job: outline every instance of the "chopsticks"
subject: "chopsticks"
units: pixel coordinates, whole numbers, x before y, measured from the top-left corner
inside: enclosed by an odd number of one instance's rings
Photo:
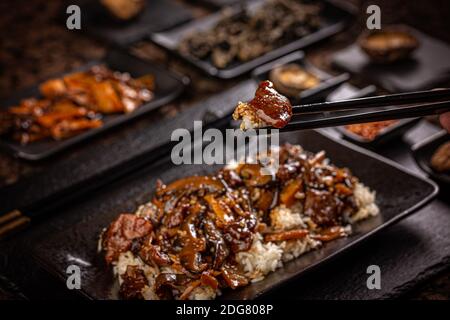
[[[442,113],[446,111],[450,111],[450,89],[437,89],[439,90],[423,91],[388,95],[331,102],[302,105],[293,107],[293,116],[290,122],[283,128],[279,130],[282,132],[309,129],[358,123],[400,119],[413,118]]]
[[[450,89],[435,89],[437,90],[420,91],[408,93],[403,93],[370,97],[366,97],[354,99],[331,102],[318,103],[295,106],[292,107],[293,114],[298,115],[306,113],[314,113],[330,111],[340,111],[367,108],[398,105],[403,104],[410,104],[443,100],[450,100]]]
[[[395,108],[377,111],[358,112],[347,114],[339,114],[339,112],[331,113],[321,118],[312,119],[311,117],[306,117],[302,120],[290,122],[286,127],[280,129],[281,132],[292,131],[325,127],[336,126],[359,123],[380,121],[413,118],[442,113],[446,111],[450,111],[450,99],[449,101],[432,103],[400,108]]]

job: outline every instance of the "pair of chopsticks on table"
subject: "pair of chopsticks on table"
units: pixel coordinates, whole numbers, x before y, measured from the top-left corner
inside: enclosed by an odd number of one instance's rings
[[[362,98],[341,101],[309,104],[294,106],[292,107],[293,115],[290,121],[284,128],[280,129],[281,132],[337,126],[358,123],[413,118],[442,113],[450,110],[450,89],[437,89],[435,90],[414,92]]]

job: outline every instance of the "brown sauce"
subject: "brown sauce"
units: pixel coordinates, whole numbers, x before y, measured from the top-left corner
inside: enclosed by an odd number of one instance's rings
[[[267,80],[261,82],[255,94],[255,97],[247,104],[254,109],[257,116],[266,123],[271,126],[277,128],[284,128],[290,120],[292,116],[292,107],[289,99],[277,92],[274,88],[272,82]]]

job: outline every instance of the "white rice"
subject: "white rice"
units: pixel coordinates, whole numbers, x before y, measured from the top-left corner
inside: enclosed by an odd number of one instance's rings
[[[361,183],[357,183],[355,187],[354,192],[355,199],[359,209],[354,215],[350,217],[350,222],[353,223],[363,219],[378,215],[379,209],[375,202],[376,192],[372,191]]]
[[[199,286],[195,288],[194,288],[189,297],[190,300],[208,300],[215,299],[216,297],[216,293],[212,287],[208,286]]]
[[[241,271],[246,276],[253,282],[261,281],[269,273],[274,271],[286,262],[298,257],[301,255],[322,245],[320,241],[312,239],[309,235],[302,239],[285,241],[280,243],[264,242],[261,234],[257,233],[254,237],[251,248],[247,251],[240,252],[236,254],[236,260]],[[118,276],[120,285],[123,281],[121,277],[125,272],[128,266],[139,266],[144,272],[148,280],[148,285],[142,290],[143,298],[153,300],[159,298],[152,289],[155,281],[156,276],[160,273],[171,273],[175,271],[170,268],[166,267],[159,269],[158,267],[146,265],[139,257],[134,256],[132,252],[128,251],[120,255],[118,260],[114,266],[114,272]],[[284,231],[294,229],[312,227],[313,223],[310,218],[302,216],[302,208],[299,206],[293,206],[287,209],[283,204],[273,209],[270,214],[271,226],[274,231]],[[375,192],[370,190],[361,183],[357,183],[354,190],[355,201],[359,208],[357,212],[348,219],[352,223],[378,214],[379,210],[375,202]],[[220,295],[220,291],[215,292],[210,286],[198,286],[189,294],[189,299],[198,300],[214,299],[216,295]],[[347,225],[346,230],[347,235],[351,233],[351,225]]]
[[[156,276],[161,272],[158,268],[150,266],[144,263],[139,257],[134,255],[131,251],[126,251],[128,252],[121,253],[117,261],[114,265],[113,271],[119,280],[120,286],[123,282],[122,276],[126,271],[128,266],[138,266],[144,273],[146,277],[148,282],[148,286],[145,286],[141,291],[144,298],[152,300],[159,299],[155,292],[153,290],[154,285]]]
[[[302,218],[299,212],[294,212],[290,209],[285,207],[285,205],[281,205],[275,208],[270,212],[271,225],[275,231],[279,231],[292,229],[297,228],[305,228],[306,226],[302,219]]]
[[[241,252],[236,255],[236,260],[246,276],[252,279],[252,282],[260,281],[267,274],[282,266],[283,262],[289,261],[309,251],[317,248],[322,245],[321,241],[315,240],[308,236],[302,239],[286,241],[277,244],[272,242],[264,243],[260,234],[254,237],[253,243],[249,251]],[[305,228],[310,223],[307,218],[302,216],[301,207],[286,208],[283,204],[272,210],[270,214],[271,224],[274,231],[284,231],[299,228]],[[361,183],[357,183],[354,192],[355,200],[359,209],[350,219],[351,223],[367,218],[371,216],[375,216],[380,212],[375,202],[375,192],[372,192]],[[351,234],[351,224],[345,227],[346,234]]]
[[[259,233],[255,235],[251,248],[247,251],[240,252],[236,254],[236,260],[246,276],[256,281],[262,280],[266,274],[275,270],[281,266],[281,260],[283,252],[281,248],[275,244],[270,242],[265,244],[262,240],[262,236]]]

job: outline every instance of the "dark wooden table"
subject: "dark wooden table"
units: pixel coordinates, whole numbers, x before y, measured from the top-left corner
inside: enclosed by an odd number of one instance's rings
[[[0,47],[4,49],[0,50],[0,97],[7,97],[10,93],[39,82],[53,74],[71,70],[87,61],[101,57],[107,52],[109,46],[79,33],[68,31],[59,18],[62,10],[68,1],[50,1],[37,0],[25,3],[1,2],[0,7]],[[177,117],[181,111],[188,109],[191,105],[238,83],[247,78],[246,76],[237,79],[225,81],[207,78],[201,73],[148,42],[144,41],[134,45],[130,50],[142,58],[156,61],[191,77],[192,85],[186,93],[175,102],[162,108],[150,116],[156,119]],[[447,31],[449,19],[445,15],[450,7],[448,1],[432,1],[419,1],[406,5],[401,1],[369,1],[381,5],[383,23],[395,23],[400,22],[410,24],[450,43],[450,36]],[[0,154],[0,186],[11,185],[25,179],[31,179],[40,173],[44,173],[57,162],[61,164],[70,159],[75,150],[47,162],[31,163],[12,158],[4,154]],[[329,64],[330,56],[334,51],[351,43],[359,33],[363,24],[364,12],[361,8],[361,14],[355,24],[347,31],[325,42],[307,50],[307,56],[316,65],[331,72],[337,72]],[[432,278],[423,279],[417,287],[411,288],[401,294],[406,298],[419,299],[448,299],[450,295],[450,271],[445,268]],[[22,288],[16,286],[14,282],[5,277],[0,277],[0,299],[26,298],[22,293]],[[208,13],[210,9],[188,2],[195,16],[199,17]],[[367,85],[363,78],[353,77],[351,82],[357,85]],[[365,9],[364,1],[351,1]],[[107,134],[112,141],[120,132]],[[410,159],[406,158],[404,165],[411,165]],[[435,10],[436,6],[443,10]]]

